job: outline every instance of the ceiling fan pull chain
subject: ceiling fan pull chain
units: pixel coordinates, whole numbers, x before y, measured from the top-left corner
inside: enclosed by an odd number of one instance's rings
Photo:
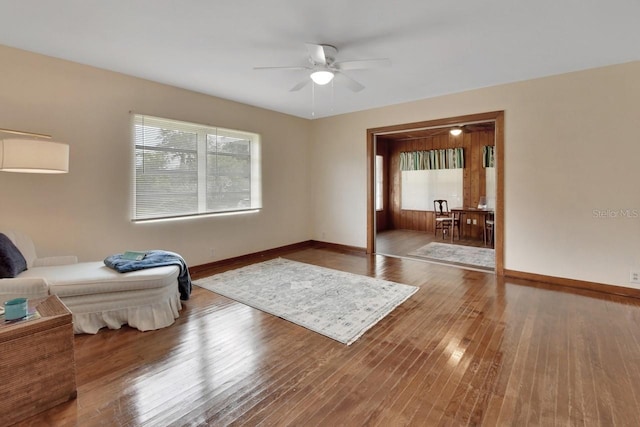
[[[313,83],[311,84],[312,88],[312,109],[311,116],[314,117],[315,115],[315,83]]]
[[[333,113],[334,107],[334,80],[332,80],[331,83],[331,99],[330,112]]]

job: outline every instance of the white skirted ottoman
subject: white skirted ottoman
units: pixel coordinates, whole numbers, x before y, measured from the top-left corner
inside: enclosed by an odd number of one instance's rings
[[[49,294],[57,295],[73,314],[74,333],[95,333],[102,327],[118,329],[125,324],[143,331],[159,329],[173,324],[182,308],[178,284],[180,269],[177,265],[157,267],[125,273],[120,273],[106,266],[103,262],[84,262],[66,265],[44,266],[26,270],[19,275],[21,279],[46,277],[49,287]]]

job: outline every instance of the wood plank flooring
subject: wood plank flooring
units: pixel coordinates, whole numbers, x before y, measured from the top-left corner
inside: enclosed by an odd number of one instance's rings
[[[580,290],[562,289],[540,283],[501,279],[492,274],[405,259],[351,254],[313,248],[285,254],[290,259],[418,286],[420,290],[349,347],[298,326],[197,287],[175,324],[165,329],[142,333],[124,326],[121,330],[102,330],[96,335],[75,336],[79,397],[30,419],[19,425],[92,426],[102,425],[135,426],[231,425],[262,426],[434,426],[441,425],[526,426],[637,426],[640,407],[640,300]]]
[[[436,236],[431,232],[418,231],[414,230],[394,229],[378,232],[376,235],[376,253],[384,255],[393,256],[451,265],[455,265],[460,267],[484,270],[489,270],[483,267],[470,265],[459,262],[450,262],[438,260],[431,260],[421,257],[411,256],[410,253],[432,242],[444,243],[457,245],[488,248],[482,240],[467,238],[458,239],[457,234],[455,240],[443,239],[440,233]]]

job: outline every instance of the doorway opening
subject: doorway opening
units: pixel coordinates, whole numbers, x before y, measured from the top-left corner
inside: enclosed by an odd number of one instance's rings
[[[503,160],[504,134],[504,111],[498,111],[413,123],[367,129],[368,194],[367,221],[367,252],[455,264],[465,267],[494,271],[499,275],[503,275],[504,243],[504,164]],[[436,220],[434,199],[447,199],[450,220]],[[455,128],[460,129],[461,133],[454,135],[449,131]]]

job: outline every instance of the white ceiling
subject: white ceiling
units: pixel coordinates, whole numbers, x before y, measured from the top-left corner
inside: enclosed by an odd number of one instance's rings
[[[505,83],[640,59],[640,0],[330,0],[320,1],[296,0],[0,0],[0,44],[6,45],[140,77],[305,118],[318,118]],[[306,76],[303,70],[253,70],[254,66],[307,65],[305,42],[331,44],[339,48],[338,61],[388,57],[393,65],[388,68],[351,71],[347,74],[367,87],[356,94],[337,83],[315,88],[315,100],[310,84],[297,93],[288,90]]]

